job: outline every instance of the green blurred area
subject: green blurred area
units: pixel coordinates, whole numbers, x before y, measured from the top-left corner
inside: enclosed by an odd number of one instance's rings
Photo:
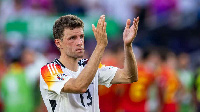
[[[9,35],[14,32],[16,32],[27,38],[51,38],[52,36],[52,30],[55,20],[59,18],[58,16],[33,16],[35,17],[31,17],[24,19],[12,18],[12,19],[7,21],[5,25],[4,29],[6,36],[6,38],[10,38]],[[85,34],[85,38],[90,38],[94,35],[92,31],[92,25],[93,23],[96,27],[99,18],[97,17],[80,17],[83,21],[85,26],[84,29]],[[116,21],[114,19],[110,18],[106,18],[107,25],[107,29],[108,38],[116,38],[120,31],[120,27]]]
[[[30,96],[34,96],[33,86],[31,86],[29,82],[27,80],[25,72],[23,68],[18,64],[12,64],[10,68],[10,70],[1,81],[2,81],[0,87],[1,88],[0,90],[5,106],[5,112],[33,112],[31,111],[35,108],[34,105],[36,101],[34,97],[30,97]]]

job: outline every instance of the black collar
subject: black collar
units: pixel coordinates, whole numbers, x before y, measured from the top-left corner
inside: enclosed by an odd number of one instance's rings
[[[65,68],[67,68],[57,59],[55,59],[55,62]]]

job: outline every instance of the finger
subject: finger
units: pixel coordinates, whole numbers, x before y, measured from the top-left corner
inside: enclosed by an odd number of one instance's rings
[[[102,27],[104,25],[105,21],[105,15],[102,19]]]
[[[134,19],[135,23],[134,26],[137,30],[138,29],[139,17],[135,18],[137,19]]]
[[[134,25],[137,30],[138,28],[139,18],[137,17],[135,20]]]
[[[97,28],[98,30],[101,24],[101,19],[99,19],[97,24]]]
[[[131,20],[129,19],[127,19],[126,26],[125,28],[129,28],[131,23]]]
[[[108,23],[104,22],[103,30],[104,34],[106,32],[106,28],[107,24]]]
[[[105,17],[105,15],[101,15],[100,18],[102,21]]]
[[[135,18],[133,23],[135,28],[137,28],[137,20]]]
[[[135,34],[137,34],[137,28],[136,27],[134,28]]]
[[[138,15],[137,20],[137,28],[138,30],[138,26],[140,19],[139,21],[140,17]]]
[[[139,17],[138,15],[137,20],[139,23]]]
[[[136,21],[134,17],[133,24],[130,28],[133,29],[136,27]]]
[[[139,23],[139,15],[137,18],[137,26]]]
[[[105,21],[105,17],[103,17],[102,20],[101,29],[103,33],[104,31],[104,26],[106,22]]]
[[[138,28],[137,24],[137,20],[135,18],[134,25],[134,29],[136,33],[137,31],[137,26]]]
[[[98,21],[97,26],[97,28],[98,30],[101,25],[102,18],[106,15],[101,15]]]
[[[103,18],[101,18],[100,21],[99,25],[99,29],[102,30],[103,22]]]
[[[92,25],[92,29],[94,33],[96,30],[95,26],[94,25],[93,23]]]
[[[105,17],[105,15],[101,15],[99,21],[100,19],[100,24],[102,25],[103,20]]]
[[[137,35],[137,31],[138,29],[136,18],[134,22],[134,27],[133,27],[135,35]]]
[[[100,18],[106,17],[105,16],[105,15],[101,15]]]
[[[102,24],[102,18],[100,21],[99,29],[102,29],[103,24],[102,26],[103,22]]]
[[[133,23],[133,24],[130,29],[132,29],[130,30],[136,34],[137,32],[137,25],[135,17]]]

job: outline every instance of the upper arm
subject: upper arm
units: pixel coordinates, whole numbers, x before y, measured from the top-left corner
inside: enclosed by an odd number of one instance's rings
[[[77,85],[76,80],[75,78],[70,78],[65,84],[61,91],[63,92],[70,93],[84,93],[87,91],[82,88],[79,88],[81,87]]]
[[[111,82],[115,75],[118,68],[117,67],[109,66],[103,66],[105,65],[101,66],[98,70],[98,79],[99,85],[105,85],[106,87],[110,87],[111,86]]]
[[[111,84],[119,84],[125,82],[127,80],[122,76],[124,76],[123,73],[123,69],[118,69],[114,77],[111,82]]]
[[[134,82],[132,78],[131,76],[130,78],[130,75],[124,72],[124,69],[118,69],[114,77],[111,82],[111,84],[123,84],[130,83]]]

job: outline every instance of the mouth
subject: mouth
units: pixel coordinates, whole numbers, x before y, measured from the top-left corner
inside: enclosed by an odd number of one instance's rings
[[[83,52],[85,50],[83,49],[76,49],[77,52]]]

